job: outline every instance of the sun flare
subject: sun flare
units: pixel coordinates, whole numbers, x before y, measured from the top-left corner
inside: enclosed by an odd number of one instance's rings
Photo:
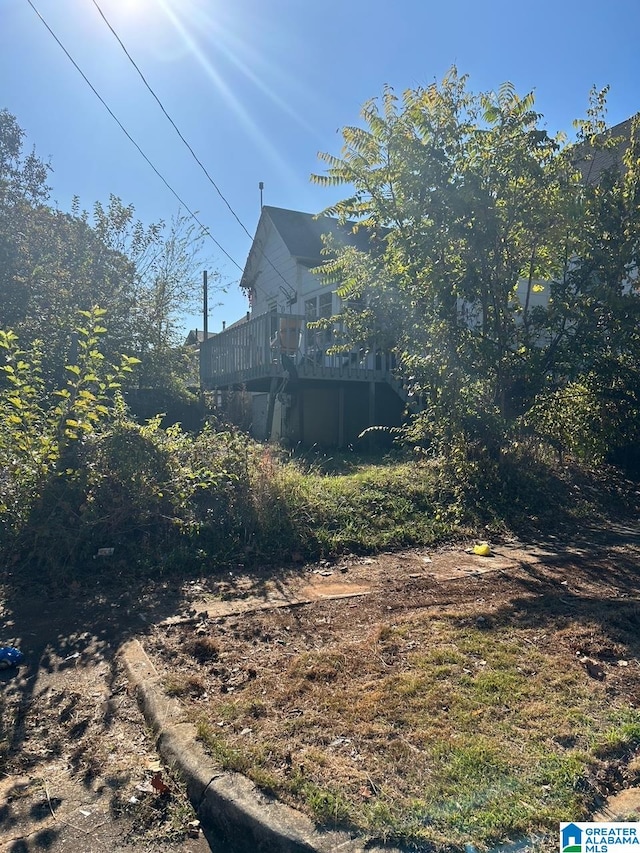
[[[151,4],[148,0],[120,0],[120,7],[128,16],[138,16],[149,11]]]

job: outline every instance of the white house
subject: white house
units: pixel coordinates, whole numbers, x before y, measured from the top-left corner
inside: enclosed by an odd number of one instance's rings
[[[308,327],[316,320],[340,314],[339,297],[311,271],[324,261],[322,235],[331,234],[335,243],[350,243],[364,249],[369,247],[369,236],[364,230],[356,233],[333,218],[264,206],[240,283],[249,296],[251,309],[247,317],[202,344],[200,351],[200,372],[203,388],[223,390],[243,387],[252,396],[252,431],[257,438],[280,439],[305,445],[344,446],[354,441],[367,426],[399,424],[405,405],[403,389],[393,376],[391,355],[372,345],[367,351],[331,353],[332,331]]]

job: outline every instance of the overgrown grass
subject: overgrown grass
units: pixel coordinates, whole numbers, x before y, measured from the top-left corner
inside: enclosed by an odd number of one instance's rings
[[[288,458],[214,417],[195,435],[174,426],[163,428],[160,414],[141,424],[132,419],[119,389],[137,360],[123,355],[118,364],[109,364],[99,349],[104,309],[79,312],[75,363],[66,366],[64,388],[48,389],[39,345],[21,350],[16,333],[0,331],[0,405],[0,556],[5,564],[20,565],[20,574],[59,587],[100,574],[147,575],[227,563],[264,564],[350,551],[361,552],[423,544],[488,527],[494,531],[523,526],[544,528],[617,511],[625,502],[624,486],[602,470],[554,465],[528,430],[514,423],[510,434],[492,406],[479,405],[484,398],[469,387],[459,400],[462,409],[440,408],[424,410],[394,436],[413,452],[394,458],[360,461],[356,456]],[[584,447],[584,458],[600,459],[603,455]],[[108,563],[94,562],[107,550],[112,558]],[[638,507],[638,494],[624,508]]]
[[[457,463],[405,454],[379,458],[357,456],[296,458],[259,444],[230,428],[208,428],[194,437],[174,428],[163,430],[158,419],[142,426],[121,415],[109,426],[78,444],[73,468],[53,469],[34,491],[28,476],[22,484],[22,468],[9,466],[0,482],[0,549],[11,562],[19,561],[25,578],[29,567],[42,582],[63,585],[91,575],[125,573],[143,575],[200,571],[207,565],[281,563],[347,552],[366,553],[434,542],[489,531],[550,529],[630,511],[638,502],[638,494],[610,469],[589,470],[583,466],[563,466],[519,448],[503,454],[498,461],[471,459]],[[115,549],[109,561],[94,560],[100,548]]]
[[[312,472],[298,474],[301,492],[305,496],[313,524],[309,531],[313,548],[327,554],[349,551],[363,553],[433,542],[453,533],[455,527],[442,521],[442,517],[433,492],[434,474],[432,466],[411,461],[404,461],[392,464],[364,462],[356,466],[347,474]]]

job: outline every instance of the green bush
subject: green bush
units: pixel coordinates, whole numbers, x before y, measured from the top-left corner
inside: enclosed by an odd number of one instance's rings
[[[270,446],[259,445],[238,430],[212,420],[198,433],[187,433],[177,424],[163,429],[161,414],[141,424],[131,417],[119,389],[121,377],[134,367],[128,360],[110,366],[100,354],[100,311],[84,314],[76,363],[69,366],[67,386],[48,396],[43,387],[38,346],[23,352],[12,332],[0,333],[0,352],[4,352],[4,382],[0,389],[0,550],[6,564],[15,565],[46,582],[64,582],[111,573],[115,577],[204,570],[213,566],[282,563],[349,551],[359,553],[428,544],[463,533],[467,535],[521,528],[547,529],[612,509],[623,511],[634,506],[625,485],[603,466],[558,465],[538,438],[507,439],[503,423],[477,389],[471,389],[451,426],[442,413],[417,416],[400,435],[406,448],[376,462],[359,458],[297,460]],[[114,549],[108,560],[97,560],[101,549]]]

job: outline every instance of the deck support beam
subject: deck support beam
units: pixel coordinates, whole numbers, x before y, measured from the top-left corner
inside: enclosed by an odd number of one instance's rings
[[[375,381],[370,381],[369,384],[368,407],[368,427],[371,427],[375,425],[376,399],[376,385]],[[368,444],[370,451],[373,447],[373,438],[371,433],[369,433],[368,440]]]
[[[341,384],[338,389],[338,448],[344,448],[344,423],[345,401],[345,392],[344,385]]]
[[[277,377],[272,377],[270,384],[270,387],[268,401],[266,425],[266,439],[269,443],[272,437],[273,423],[277,390],[281,380]]]

